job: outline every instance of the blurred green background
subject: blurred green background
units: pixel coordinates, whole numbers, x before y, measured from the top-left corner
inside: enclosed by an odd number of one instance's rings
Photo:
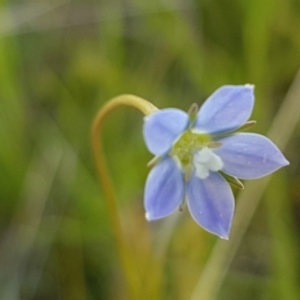
[[[102,299],[128,299],[103,196],[98,182],[90,144],[90,130],[93,119],[99,108],[110,98],[123,93],[132,93],[147,99],[160,108],[177,107],[187,111],[193,102],[200,104],[220,85],[253,83],[256,87],[256,106],[252,119],[259,121],[253,131],[265,134],[282,103],[300,65],[300,0],[105,0],[41,0],[0,0],[0,299],[8,300],[47,299],[85,300]],[[243,300],[300,299],[300,168],[299,164],[300,132],[298,127],[284,154],[292,164],[275,174],[262,200],[218,294],[217,299]],[[117,110],[106,120],[103,139],[111,176],[113,180],[123,226],[144,284],[153,279],[147,277],[148,261],[165,221],[148,224],[144,219],[143,200],[143,187],[149,169],[145,166],[151,158],[142,139],[142,114],[132,109],[125,107]],[[185,209],[174,226],[170,240],[166,241],[167,249],[159,299],[188,300],[217,239],[200,228]]]

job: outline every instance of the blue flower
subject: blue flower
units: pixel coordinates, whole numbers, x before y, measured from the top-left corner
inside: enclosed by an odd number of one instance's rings
[[[145,201],[146,219],[151,220],[162,218],[170,214],[180,207],[181,203],[186,199],[189,210],[195,221],[206,230],[228,240],[234,209],[234,197],[228,182],[228,178],[254,179],[267,175],[284,166],[289,164],[278,148],[268,139],[262,135],[251,133],[235,133],[238,129],[246,123],[252,112],[254,101],[253,86],[249,85],[242,86],[224,86],[220,88],[211,95],[193,118],[183,111],[175,108],[163,109],[145,117],[144,132],[145,141],[149,150],[155,157],[156,164],[150,172],[146,182],[145,193]]]

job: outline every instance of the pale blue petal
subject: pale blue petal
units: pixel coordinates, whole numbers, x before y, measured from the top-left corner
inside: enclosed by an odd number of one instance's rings
[[[223,145],[219,148],[214,149],[215,153],[220,156],[224,164],[224,168],[221,170],[230,175],[244,179],[252,179],[261,177],[271,173],[284,166],[289,164],[281,152],[274,143],[264,136],[252,133],[237,133],[218,140]]]
[[[188,114],[183,111],[173,108],[168,109],[164,109],[145,117],[144,132],[144,138],[147,146],[150,152],[155,155],[161,155],[166,153],[172,146],[172,145],[176,140],[184,131],[188,127],[189,123],[189,118]]]
[[[224,239],[228,239],[230,229],[234,210],[234,197],[229,185],[223,177],[217,172],[210,172],[210,175],[204,179],[199,178],[193,174],[187,184],[187,201],[190,212],[195,221],[206,230],[219,236]]]
[[[153,168],[149,174],[146,182],[145,193],[145,203],[146,217],[148,220],[152,220],[162,218],[170,214],[178,208],[184,197],[184,184],[183,175],[179,167],[173,158],[167,156],[157,165]]]
[[[228,85],[229,86],[224,86],[215,91],[205,102],[200,109],[198,113],[194,127],[195,128],[200,131],[206,132],[211,134],[227,132],[237,129],[248,120],[252,112],[254,102],[253,85],[232,86]]]

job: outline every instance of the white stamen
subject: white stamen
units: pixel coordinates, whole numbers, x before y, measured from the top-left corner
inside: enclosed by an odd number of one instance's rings
[[[204,148],[194,154],[193,162],[196,170],[196,176],[202,179],[206,179],[209,175],[209,171],[218,171],[222,169],[224,165],[223,162],[219,156],[215,154],[212,150],[206,147],[204,147]]]

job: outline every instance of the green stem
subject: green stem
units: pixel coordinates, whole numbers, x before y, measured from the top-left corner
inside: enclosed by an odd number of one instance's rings
[[[92,129],[92,146],[99,178],[107,205],[107,207],[112,228],[115,239],[116,246],[119,258],[125,277],[128,290],[131,296],[130,299],[134,299],[138,300],[142,299],[142,292],[140,279],[136,271],[128,245],[123,233],[116,203],[116,199],[109,175],[108,174],[102,145],[99,139],[104,119],[114,109],[122,105],[131,106],[141,111],[144,115],[148,115],[158,110],[156,107],[149,102],[139,97],[132,95],[122,95],[112,99],[103,106],[98,113],[94,121]]]

